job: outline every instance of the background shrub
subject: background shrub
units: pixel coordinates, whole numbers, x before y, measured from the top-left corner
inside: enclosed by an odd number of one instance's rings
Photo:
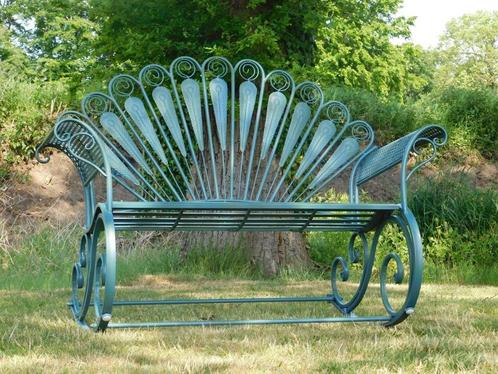
[[[6,163],[30,159],[33,155],[36,147],[47,134],[58,112],[62,111],[65,101],[65,86],[59,82],[37,82],[21,81],[0,74],[0,142],[2,146],[2,156],[0,160]]]

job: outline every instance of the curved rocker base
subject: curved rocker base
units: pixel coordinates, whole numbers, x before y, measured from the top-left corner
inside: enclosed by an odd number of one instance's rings
[[[421,239],[417,223],[409,210],[396,212],[386,218],[376,227],[370,244],[365,232],[353,232],[348,247],[348,261],[343,257],[337,257],[331,264],[331,293],[323,296],[301,297],[235,298],[143,300],[133,300],[114,301],[116,280],[116,240],[113,216],[104,206],[99,206],[95,212],[93,222],[82,238],[79,253],[79,259],[73,267],[72,280],[72,296],[68,305],[76,321],[81,327],[98,331],[104,331],[108,328],[128,328],[200,326],[227,326],[265,324],[300,324],[346,322],[371,322],[380,323],[387,327],[396,325],[413,313],[421,286],[423,263]],[[280,302],[288,303],[297,302],[326,302],[335,307],[342,315],[337,317],[315,318],[187,321],[139,322],[135,323],[111,323],[113,307],[164,305],[210,304],[276,303]],[[372,276],[376,252],[380,237],[387,224],[397,225],[403,234],[408,250],[409,270],[408,289],[402,306],[396,309],[390,303],[387,288],[387,271],[391,261],[395,266],[394,283],[402,283],[405,273],[400,254],[392,252],[386,255],[379,269],[380,296],[387,315],[365,316],[354,315],[354,311],[361,303],[367,290]],[[346,302],[339,291],[337,279],[339,267],[341,269],[340,276],[342,281],[348,281],[350,271],[348,263],[354,264],[359,262],[363,258],[362,272],[357,289],[351,299]],[[357,238],[361,240],[362,251],[356,250],[354,246]],[[92,322],[88,315],[91,308],[95,311],[95,318]],[[100,237],[104,240],[99,244]],[[104,249],[100,249],[103,243]]]

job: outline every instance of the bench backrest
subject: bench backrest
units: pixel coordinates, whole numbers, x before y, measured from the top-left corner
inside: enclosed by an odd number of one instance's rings
[[[94,92],[82,99],[82,113],[68,112],[59,118],[59,137],[74,137],[71,151],[89,176],[97,170],[102,170],[102,159],[95,150],[92,136],[98,136],[112,170],[114,180],[140,199],[148,201],[221,200],[308,201],[363,154],[372,144],[374,136],[371,127],[363,121],[352,121],[348,109],[337,101],[325,101],[322,91],[316,84],[309,82],[297,84],[286,71],[276,70],[266,73],[258,62],[247,59],[233,65],[222,57],[212,57],[200,63],[189,57],[180,57],[172,62],[168,69],[159,65],[149,65],[143,68],[137,77],[123,74],[116,76],[109,82],[108,93]],[[90,136],[77,128],[79,123],[85,123],[94,130]]]

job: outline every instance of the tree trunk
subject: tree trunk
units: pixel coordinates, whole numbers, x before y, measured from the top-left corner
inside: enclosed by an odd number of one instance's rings
[[[222,250],[230,250],[234,248],[242,248],[247,255],[249,261],[259,267],[265,276],[274,276],[284,267],[305,267],[311,265],[306,241],[302,233],[290,232],[217,232],[191,232],[180,234],[176,240],[184,254],[193,248],[198,249],[212,248]],[[249,167],[248,157],[250,150],[251,141],[249,141],[243,160],[239,152],[235,152],[234,163],[235,167],[234,184],[238,183],[239,170],[247,171]],[[215,161],[218,174],[218,181],[222,180],[222,153],[218,145],[215,141]],[[262,127],[261,123],[255,155],[259,155],[261,141]],[[270,175],[278,171],[278,161],[275,154]],[[210,152],[205,150],[206,163],[210,169],[211,161]],[[258,157],[256,156],[251,169],[253,174],[257,166]],[[263,191],[269,190],[271,177],[267,179]],[[228,166],[224,180],[230,180],[230,171]],[[216,129],[213,125],[212,136],[216,137]],[[260,183],[262,173],[260,170],[258,179]],[[239,145],[237,142],[234,149],[238,150]],[[247,174],[243,172],[243,183]],[[192,182],[199,187],[199,181]],[[226,137],[230,140],[230,130]],[[193,169],[191,175],[196,175]],[[242,191],[246,184],[242,184]],[[226,154],[225,161],[229,158]]]
[[[179,242],[183,253],[187,253],[192,248],[200,249],[213,248],[221,250],[229,250],[240,247],[247,254],[248,260],[258,266],[265,275],[270,276],[277,274],[280,269],[287,266],[296,267],[301,267],[308,266],[310,263],[307,247],[303,234],[292,232],[243,232],[239,233],[231,232],[220,232],[192,232],[184,233],[179,236]]]

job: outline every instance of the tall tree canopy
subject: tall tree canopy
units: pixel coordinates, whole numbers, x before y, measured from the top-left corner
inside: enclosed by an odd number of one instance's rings
[[[498,89],[498,12],[480,12],[470,15],[465,15],[449,22],[445,33],[442,37],[438,49],[439,66],[436,78],[439,85],[453,85],[468,88],[480,88],[485,87],[493,89]]]
[[[328,85],[333,84],[360,87],[376,92],[384,96],[401,93],[412,84],[409,80],[414,80],[405,57],[413,57],[413,53],[390,43],[392,37],[408,37],[411,20],[394,16],[402,0],[340,0],[336,1],[264,0],[181,0],[153,0],[144,3],[140,0],[121,2],[109,0],[91,0],[96,22],[103,26],[97,43],[99,58],[108,65],[129,65],[136,68],[150,62],[166,62],[180,55],[186,54],[201,58],[211,54],[223,55],[233,60],[249,57],[256,59],[268,68],[292,68],[297,75],[310,76]]]
[[[396,46],[391,43],[391,38],[408,36],[411,19],[394,16],[402,0],[323,0],[311,1],[289,0],[141,0],[116,1],[112,0],[42,0],[33,2],[29,0],[4,0],[0,17],[8,26],[17,41],[36,63],[38,74],[49,79],[67,77],[77,84],[92,77],[102,78],[118,71],[136,71],[143,65],[154,62],[166,64],[179,55],[191,55],[202,60],[209,55],[223,55],[234,61],[248,57],[256,59],[269,69],[276,68],[290,68],[296,75],[317,80],[325,86],[344,85],[365,88],[382,96],[395,95],[401,98],[406,92],[424,85],[412,70],[412,66],[420,66],[420,54],[412,47]]]

